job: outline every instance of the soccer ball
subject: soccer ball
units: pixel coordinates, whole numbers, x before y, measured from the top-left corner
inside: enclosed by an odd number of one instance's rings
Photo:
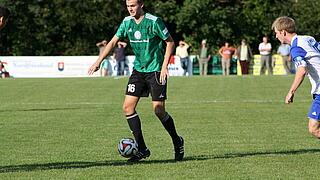
[[[126,158],[129,158],[136,154],[138,150],[138,147],[134,139],[130,138],[125,138],[121,139],[118,145],[118,151],[120,155]]]

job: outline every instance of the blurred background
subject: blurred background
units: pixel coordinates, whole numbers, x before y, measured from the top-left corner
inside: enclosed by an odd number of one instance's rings
[[[211,54],[217,54],[218,49],[227,41],[235,46],[240,44],[242,38],[247,39],[254,53],[258,53],[257,47],[264,35],[268,36],[271,43],[275,46],[279,45],[271,29],[271,24],[276,17],[283,15],[291,16],[296,20],[298,27],[298,33],[311,35],[315,37],[319,40],[320,34],[320,1],[310,0],[216,0],[155,0],[151,1],[145,1],[145,9],[162,18],[165,22],[176,43],[180,40],[184,40],[191,45],[190,54],[196,54],[202,39],[207,39]],[[30,0],[26,1],[18,0],[0,0],[0,5],[8,7],[11,12],[11,16],[7,25],[0,33],[0,54],[3,56],[61,56],[98,55],[96,43],[104,39],[110,40],[115,33],[123,18],[128,15],[124,1],[102,0]],[[131,54],[130,48],[127,48],[127,54]]]

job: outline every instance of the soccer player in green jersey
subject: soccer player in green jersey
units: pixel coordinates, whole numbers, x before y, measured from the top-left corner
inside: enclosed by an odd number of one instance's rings
[[[182,137],[177,134],[174,123],[172,118],[165,108],[165,102],[167,93],[168,62],[174,48],[174,42],[167,29],[161,19],[148,13],[145,13],[143,9],[144,5],[143,0],[126,0],[127,9],[130,15],[123,20],[115,35],[108,44],[95,63],[88,69],[88,74],[92,74],[98,70],[102,61],[116,45],[119,40],[123,38],[128,38],[131,46],[135,54],[134,69],[127,85],[126,94],[123,105],[123,110],[126,116],[130,128],[138,145],[138,153],[128,160],[130,162],[135,162],[150,156],[150,152],[145,143],[142,132],[140,119],[138,114],[136,111],[136,107],[139,101],[140,97],[148,97],[150,92],[152,99],[152,103],[154,112],[170,135],[174,146],[175,154],[175,160],[179,161],[183,159],[184,153],[184,141]]]
[[[0,30],[6,25],[9,15],[10,15],[10,11],[5,7],[0,7]]]

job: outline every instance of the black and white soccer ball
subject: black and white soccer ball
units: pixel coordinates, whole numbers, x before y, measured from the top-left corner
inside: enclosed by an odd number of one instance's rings
[[[134,139],[130,138],[125,138],[121,139],[118,145],[118,151],[120,155],[126,158],[129,158],[136,154],[138,151],[138,147]]]

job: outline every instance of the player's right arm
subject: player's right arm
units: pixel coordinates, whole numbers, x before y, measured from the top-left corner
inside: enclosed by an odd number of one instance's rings
[[[295,78],[287,95],[285,99],[285,103],[288,104],[293,103],[293,100],[294,94],[303,81],[306,74],[306,68],[303,66],[299,66],[297,69],[296,73]]]
[[[301,84],[302,83],[307,72],[306,67],[307,65],[305,60],[304,59],[306,54],[305,50],[300,47],[293,47],[291,51],[291,55],[296,67],[297,67],[296,74],[294,80],[288,93],[285,98],[285,103],[288,104],[293,103],[293,100],[294,94]]]
[[[89,68],[88,73],[90,75],[92,75],[95,71],[99,70],[100,66],[100,65],[102,62],[107,56],[116,45],[119,40],[119,38],[115,35],[114,35],[110,42],[107,45],[103,51],[99,56],[95,63]]]

